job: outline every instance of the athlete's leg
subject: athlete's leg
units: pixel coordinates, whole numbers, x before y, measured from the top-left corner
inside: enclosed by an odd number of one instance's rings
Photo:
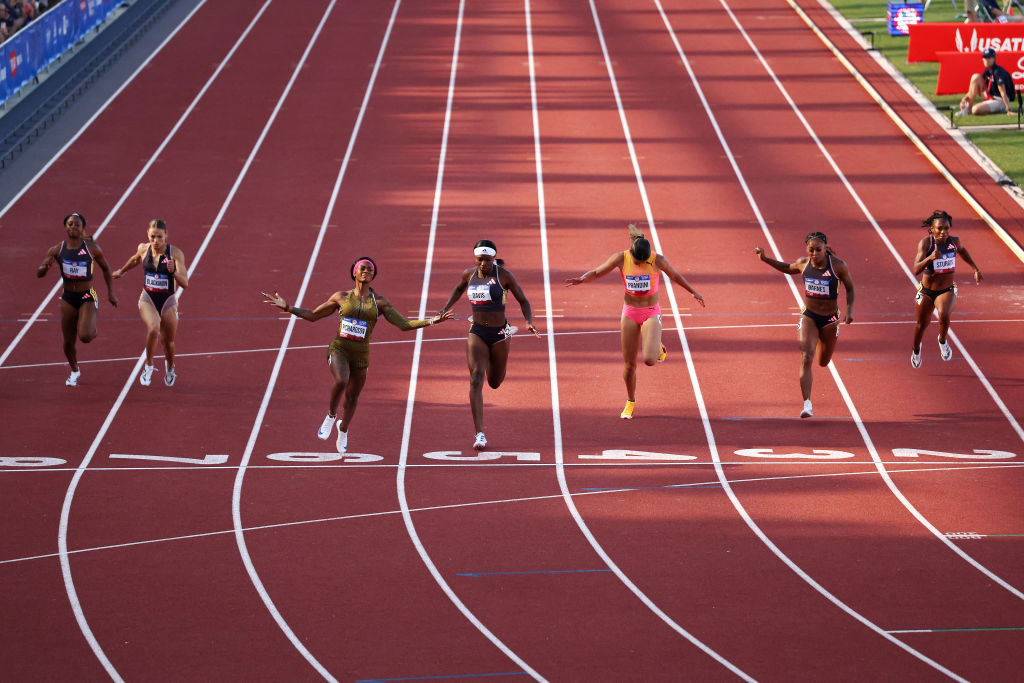
[[[337,415],[337,410],[341,397],[345,390],[350,378],[350,370],[348,361],[340,350],[331,350],[329,357],[329,368],[334,379],[330,394],[329,411],[329,415]]]
[[[97,324],[98,314],[97,303],[93,298],[84,302],[78,310],[78,317],[77,330],[79,339],[84,343],[89,343],[98,336]]]
[[[660,355],[661,345],[662,327],[660,316],[651,316],[642,324],[640,330],[642,342],[641,349],[641,356],[645,365],[652,366],[656,364]]]
[[[175,363],[175,340],[178,323],[177,306],[175,302],[169,301],[161,316],[160,333],[165,354],[166,367],[173,370]]]
[[[940,343],[946,343],[946,338],[950,322],[950,317],[955,305],[956,295],[952,289],[936,297],[934,305],[938,315],[939,330],[938,335],[938,339]]]
[[[505,378],[511,343],[511,337],[496,343],[490,347],[489,354],[489,364],[487,374],[488,385],[493,389],[497,389],[501,384]]]
[[[356,410],[359,396],[366,382],[367,368],[351,369],[346,391],[342,417],[340,426],[340,430],[347,433],[350,424]]]
[[[475,432],[479,433],[484,431],[483,426],[483,409],[482,388],[485,378],[489,374],[490,350],[482,338],[475,334],[469,333],[467,343],[467,361],[470,377],[469,397]]]
[[[146,327],[146,337],[145,341],[146,365],[152,366],[154,362],[154,356],[156,348],[159,342],[161,327],[161,318],[150,298],[144,292],[140,298],[138,306],[141,319]]]
[[[801,314],[798,330],[798,337],[801,353],[800,386],[803,400],[810,400],[812,385],[812,363],[819,340],[817,328],[813,320]]]
[[[837,321],[818,330],[818,336],[820,343],[817,352],[817,358],[819,366],[824,367],[828,365],[834,352],[837,342],[840,322]]]
[[[72,371],[78,371],[76,344],[78,333],[78,324],[79,310],[62,299],[61,304],[61,325],[63,337],[63,350]]]
[[[635,401],[637,355],[641,338],[641,326],[624,314],[621,318],[621,342],[624,365],[623,375],[628,401]]]
[[[930,322],[932,312],[934,307],[934,303],[931,297],[919,292],[917,296],[916,309],[917,318],[915,328],[913,342],[913,353],[920,353],[923,335]]]

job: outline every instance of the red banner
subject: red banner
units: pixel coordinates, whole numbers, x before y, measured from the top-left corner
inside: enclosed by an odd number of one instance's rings
[[[935,94],[966,94],[972,74],[983,72],[985,67],[982,60],[981,53],[957,52],[939,52],[938,57],[940,65],[937,85]],[[1009,72],[1013,79],[1016,90],[1024,91],[1024,51],[998,53],[997,63]],[[1012,93],[1008,93],[1011,99],[1014,97]]]
[[[908,62],[938,61],[937,52],[979,52],[990,47],[999,52],[1015,52],[1024,51],[1024,22],[1016,23],[923,23],[909,26]]]

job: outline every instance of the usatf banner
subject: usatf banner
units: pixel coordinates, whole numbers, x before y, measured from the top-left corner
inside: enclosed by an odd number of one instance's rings
[[[940,65],[936,94],[957,94],[966,93],[972,74],[984,72],[981,53],[957,52],[939,52],[938,57]],[[996,62],[1011,74],[1016,90],[1024,92],[1024,51],[1016,52],[999,52]],[[1011,100],[1016,96],[1012,93],[1007,94]]]
[[[907,62],[938,61],[937,52],[978,52],[990,47],[999,52],[1009,52],[1024,51],[1024,23],[923,23],[909,26],[909,41]]]

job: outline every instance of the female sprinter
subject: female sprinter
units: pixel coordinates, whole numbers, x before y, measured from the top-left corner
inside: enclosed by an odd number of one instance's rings
[[[930,321],[933,310],[937,311],[939,320],[938,342],[942,361],[952,360],[952,350],[946,340],[951,315],[956,299],[956,287],[954,277],[957,253],[973,268],[976,283],[980,283],[983,276],[958,237],[949,235],[952,222],[952,216],[943,210],[936,210],[921,223],[930,234],[919,242],[913,270],[915,276],[923,273],[916,298],[917,321],[914,334],[911,364],[915,369],[921,366],[921,343],[924,332]]]
[[[636,371],[638,350],[646,366],[651,366],[666,359],[667,351],[661,342],[662,322],[658,294],[661,270],[671,280],[688,291],[704,307],[705,300],[670,263],[664,256],[653,252],[650,243],[634,224],[629,224],[631,245],[629,250],[615,253],[602,265],[578,277],[565,280],[567,286],[573,286],[599,278],[616,268],[620,269],[625,291],[620,323],[622,352],[624,363],[623,376],[628,399],[619,417],[632,420],[636,399]]]
[[[470,377],[470,405],[476,434],[473,448],[479,450],[486,448],[487,442],[484,432],[482,389],[484,378],[492,389],[498,389],[505,377],[511,340],[515,330],[507,321],[505,313],[506,292],[510,291],[519,303],[528,329],[539,337],[532,321],[532,308],[513,274],[503,267],[503,261],[496,258],[496,246],[491,240],[479,240],[474,247],[476,266],[465,270],[442,309],[442,314],[450,314],[450,309],[466,290],[473,311],[467,344],[467,360]]]
[[[148,242],[139,245],[135,254],[119,269],[112,274],[115,279],[142,262],[144,274],[144,286],[138,304],[141,318],[147,328],[145,349],[146,361],[139,379],[142,386],[149,386],[154,370],[153,360],[156,347],[162,336],[165,355],[165,370],[164,381],[167,386],[173,386],[176,380],[175,363],[175,337],[178,323],[177,308],[177,292],[189,286],[184,254],[180,249],[167,243],[167,229],[164,220],[154,219],[149,224],[147,232]]]
[[[818,363],[822,368],[828,365],[835,349],[841,319],[838,306],[838,286],[841,281],[846,291],[846,311],[841,321],[848,323],[853,323],[852,309],[854,301],[854,286],[847,265],[828,247],[826,234],[812,231],[805,239],[807,255],[790,264],[767,257],[763,249],[757,246],[754,251],[762,261],[785,274],[802,275],[804,292],[804,305],[798,324],[798,337],[801,353],[800,387],[804,401],[800,418],[808,418],[813,416],[811,397],[812,380],[811,363],[816,354]]]
[[[63,219],[67,238],[49,250],[44,261],[37,270],[37,277],[43,278],[53,264],[59,262],[63,281],[63,292],[61,298],[61,322],[64,352],[71,369],[65,385],[73,387],[77,385],[81,373],[77,362],[76,337],[84,343],[90,343],[97,335],[98,296],[92,285],[94,263],[100,266],[108,291],[108,301],[116,307],[118,300],[113,290],[110,269],[99,246],[85,233],[86,221],[78,212],[70,214]]]
[[[333,426],[337,427],[337,448],[339,453],[346,452],[348,444],[348,430],[357,406],[358,398],[366,380],[370,351],[369,347],[373,329],[380,315],[400,329],[408,331],[435,324],[451,318],[451,313],[443,313],[426,320],[408,320],[399,313],[386,298],[376,294],[370,285],[377,272],[376,263],[368,257],[360,257],[349,270],[356,286],[347,292],[337,291],[329,299],[312,310],[292,307],[275,291],[273,296],[262,292],[266,302],[311,323],[337,311],[339,320],[338,335],[328,348],[327,359],[334,381],[330,395],[329,410],[317,432],[318,437],[323,440],[328,439]],[[337,421],[337,408],[343,393],[345,397],[342,419]]]

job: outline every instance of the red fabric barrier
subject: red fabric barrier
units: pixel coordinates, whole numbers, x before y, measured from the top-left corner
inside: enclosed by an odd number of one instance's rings
[[[938,61],[937,53],[942,52],[979,52],[990,46],[998,52],[1013,52],[1024,51],[1024,23],[970,23],[923,23],[910,26],[907,62]]]
[[[935,95],[966,93],[972,75],[984,71],[984,66],[980,52],[941,52],[937,55],[940,65]],[[998,52],[997,63],[1009,72],[1013,78],[1016,90],[1024,90],[1024,50],[1015,52]]]

